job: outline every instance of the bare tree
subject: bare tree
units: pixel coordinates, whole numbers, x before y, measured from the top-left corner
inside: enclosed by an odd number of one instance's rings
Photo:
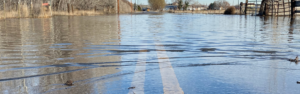
[[[188,1],[185,1],[184,5],[183,9],[184,7],[184,10],[188,10],[186,9],[190,6]]]
[[[155,10],[159,9],[163,9],[166,5],[165,0],[148,0],[149,3],[152,9],[153,8]]]
[[[231,5],[227,2],[229,1],[223,0],[218,0],[214,2],[215,6],[215,8],[224,7],[222,8],[227,8]]]
[[[178,0],[178,8],[180,11],[182,7],[183,9],[183,4],[182,0]]]

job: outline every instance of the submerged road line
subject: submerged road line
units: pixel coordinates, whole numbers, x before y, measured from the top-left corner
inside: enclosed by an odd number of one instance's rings
[[[160,70],[161,75],[162,79],[164,94],[184,94],[184,93],[182,89],[179,84],[178,80],[174,72],[173,68],[167,55],[163,45],[159,44],[155,44],[157,45],[155,46],[157,50],[161,50],[157,52],[158,59]]]
[[[145,77],[146,63],[147,57],[147,53],[144,53],[148,51],[146,50],[140,50],[140,52],[138,62],[136,65],[135,72],[132,80],[131,87],[135,87],[134,89],[130,89],[128,94],[144,94],[144,87]]]

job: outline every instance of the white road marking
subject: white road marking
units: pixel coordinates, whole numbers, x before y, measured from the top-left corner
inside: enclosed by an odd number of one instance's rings
[[[161,75],[162,79],[164,94],[184,94],[183,90],[182,89],[179,84],[178,80],[174,72],[173,68],[167,55],[163,45],[158,44],[155,46],[157,50],[161,50],[158,52],[157,53],[158,59],[160,70]]]
[[[136,63],[135,73],[132,80],[131,87],[135,87],[134,89],[130,89],[128,94],[144,94],[144,90],[145,74],[146,66],[147,54],[145,50],[141,50],[139,55],[139,59],[137,65]]]

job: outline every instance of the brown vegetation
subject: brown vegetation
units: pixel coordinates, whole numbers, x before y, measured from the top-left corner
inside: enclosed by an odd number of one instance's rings
[[[224,14],[235,14],[235,10],[236,10],[234,6],[230,6],[232,7],[228,7],[225,11]]]
[[[112,14],[117,13],[117,9],[116,4],[117,4],[116,0],[2,0],[4,1],[0,1],[0,14],[1,12],[0,18],[13,18],[18,17],[16,18],[25,17],[50,17],[53,15],[89,15],[108,14]],[[132,5],[129,1],[125,0],[120,0],[120,13],[127,13],[131,11],[131,5]],[[43,3],[48,3],[52,6],[42,6]]]

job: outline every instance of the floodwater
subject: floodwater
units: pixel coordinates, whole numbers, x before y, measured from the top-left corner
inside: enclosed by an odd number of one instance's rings
[[[204,94],[211,93],[216,94],[241,93],[260,94],[296,94],[300,93],[300,84],[295,83],[300,80],[300,64],[288,61],[300,54],[300,18],[292,19],[288,17],[261,17],[238,15],[216,15],[194,14],[145,14],[143,15],[114,15],[92,16],[56,16],[52,18],[29,18],[0,20],[0,93],[3,94],[164,94]],[[74,85],[68,86],[63,84],[68,80],[72,80]]]

